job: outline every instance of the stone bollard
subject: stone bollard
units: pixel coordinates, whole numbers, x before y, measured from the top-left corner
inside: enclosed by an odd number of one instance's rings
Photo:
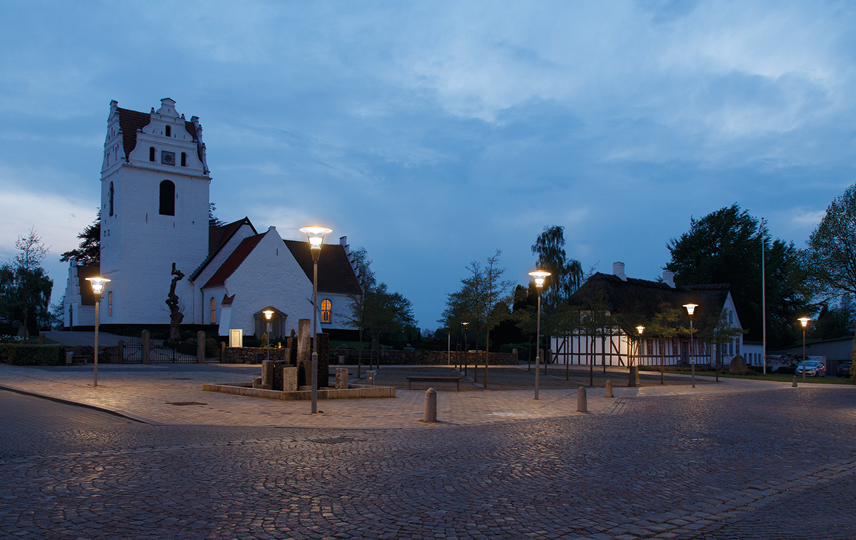
[[[639,380],[639,370],[638,366],[631,366],[629,372],[629,378],[628,387],[637,387]]]
[[[605,397],[610,398],[614,397],[613,394],[612,388],[612,384],[610,380],[606,380],[606,392]]]
[[[205,363],[205,345],[206,335],[204,331],[197,331],[197,363]]]
[[[792,385],[794,388],[798,387],[797,381],[797,377],[798,376],[794,375]]]
[[[335,389],[348,389],[348,368],[336,368],[335,375]]]
[[[298,367],[284,367],[282,375],[283,377],[283,391],[290,392],[297,391]]]
[[[586,388],[580,387],[578,390],[578,395],[577,412],[587,413],[587,401]]]
[[[437,420],[437,393],[433,388],[429,388],[426,392],[423,421],[425,423],[435,423]]]
[[[274,371],[274,361],[263,361],[261,371],[261,379],[260,388],[265,389],[273,389]]]

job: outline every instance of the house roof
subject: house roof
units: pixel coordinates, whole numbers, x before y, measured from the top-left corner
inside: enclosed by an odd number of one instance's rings
[[[258,234],[249,219],[246,217],[242,219],[222,226],[209,226],[209,253],[205,260],[192,272],[189,280],[194,282],[210,262],[222,249],[244,224],[250,227],[254,234]]]
[[[263,234],[258,234],[244,239],[217,270],[203,287],[203,289],[213,287],[223,286],[226,280],[236,271],[265,235]]]
[[[572,295],[568,302],[572,305],[579,304],[585,296],[595,291],[601,291],[609,310],[614,314],[637,315],[646,320],[651,320],[660,310],[661,304],[666,303],[674,307],[681,308],[682,318],[688,322],[689,318],[682,306],[689,303],[698,304],[693,319],[697,328],[702,329],[710,316],[719,316],[730,290],[730,284],[715,284],[680,286],[672,287],[665,283],[631,278],[624,280],[614,275],[596,273]]]
[[[123,146],[126,160],[135,147],[137,138],[137,132],[147,125],[151,122],[151,114],[131,110],[117,107],[119,118],[120,127],[123,137]],[[191,136],[193,141],[197,141],[197,135],[196,128],[192,122],[184,121],[185,129]]]
[[[329,293],[352,294],[361,294],[362,290],[344,247],[338,244],[323,244],[318,264],[318,290]],[[308,242],[289,240],[284,240],[286,245],[311,282],[313,275],[313,262]]]
[[[90,266],[77,266],[78,283],[81,297],[81,305],[94,306],[95,304],[95,299],[91,284],[86,278],[98,276],[100,272],[100,265],[92,265]]]

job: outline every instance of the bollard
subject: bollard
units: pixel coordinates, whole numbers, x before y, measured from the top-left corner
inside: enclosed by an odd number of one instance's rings
[[[798,387],[797,381],[797,377],[798,376],[794,375],[792,385],[793,388]]]
[[[578,397],[577,412],[587,413],[587,401],[586,390],[583,386],[578,389]]]
[[[610,398],[614,397],[613,394],[612,388],[612,384],[610,380],[606,380],[606,393],[605,397]]]
[[[426,392],[423,421],[425,423],[435,423],[437,420],[437,393],[433,388],[429,388]]]
[[[259,388],[268,390],[273,389],[274,373],[274,361],[263,361],[261,371],[261,379],[260,383]]]

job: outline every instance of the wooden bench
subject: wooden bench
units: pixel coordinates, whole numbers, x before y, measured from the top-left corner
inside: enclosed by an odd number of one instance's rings
[[[460,380],[464,377],[460,375],[458,376],[407,376],[408,384],[408,389],[412,390],[412,381],[423,382],[455,382],[457,385],[457,391],[460,391]]]

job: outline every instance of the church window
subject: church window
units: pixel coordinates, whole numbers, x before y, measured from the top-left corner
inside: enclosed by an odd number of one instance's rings
[[[171,135],[171,126],[167,126],[169,125],[165,126],[165,136],[170,137]]]
[[[112,181],[109,186],[108,198],[109,212],[109,216],[113,216],[114,212],[114,185]]]
[[[182,152],[181,155],[181,165],[182,167],[186,167],[187,165],[187,154],[184,152]]]
[[[210,321],[211,325],[216,323],[216,303],[215,298],[212,297],[210,300]]]
[[[113,300],[113,295],[112,291],[108,291],[108,316],[112,316]]]
[[[321,323],[331,323],[331,307],[332,307],[330,299],[323,299],[321,305]]]
[[[156,155],[156,151],[154,147],[150,147],[149,152],[149,161],[154,162],[155,160]]]
[[[159,214],[173,216],[175,215],[175,187],[174,183],[168,180],[164,180],[160,184]]]

